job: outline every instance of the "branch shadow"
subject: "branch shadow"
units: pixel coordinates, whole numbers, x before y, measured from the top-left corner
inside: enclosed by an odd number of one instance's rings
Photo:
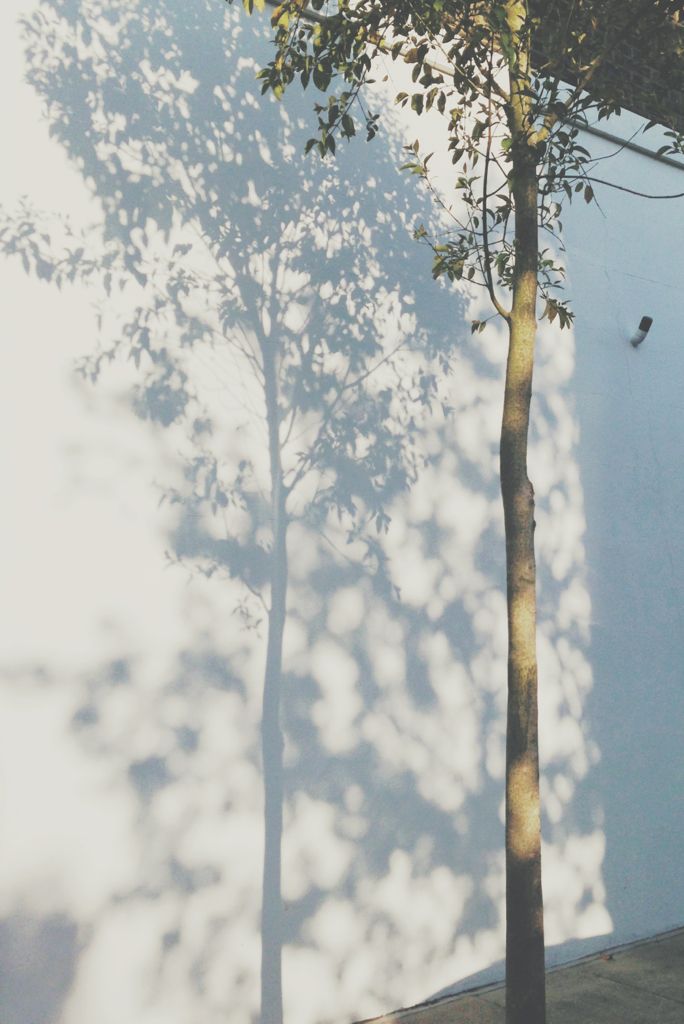
[[[4,219],[1,248],[53,286],[88,288],[100,309],[101,343],[81,369],[93,381],[119,372],[132,396],[128,413],[183,458],[183,473],[164,489],[174,520],[164,538],[171,562],[207,578],[193,581],[211,604],[217,584],[234,598],[234,617],[215,616],[188,646],[169,638],[165,668],[152,674],[139,655],[128,650],[65,681],[48,665],[22,674],[28,692],[67,692],[72,712],[64,742],[98,770],[98,795],[121,806],[119,827],[130,848],[120,872],[66,930],[67,964],[34,1012],[22,985],[10,991],[8,1018],[74,1021],[98,1017],[93,980],[103,970],[130,987],[128,1019],[166,1013],[165,1020],[258,1021],[259,866],[263,833],[258,728],[272,529],[263,354],[270,345],[278,352],[282,455],[290,496],[290,573],[282,710],[285,738],[282,928],[286,1018],[305,1024],[371,1015],[452,985],[498,960],[502,947],[505,632],[502,526],[496,473],[503,340],[496,331],[476,344],[464,335],[472,297],[429,283],[409,233],[430,212],[398,174],[396,138],[348,152],[332,167],[301,162],[311,98],[261,102],[253,76],[270,51],[262,26],[216,3],[43,1],[24,23],[28,79],[44,103],[49,127],[102,207],[102,223],[80,228],[47,219],[27,204]],[[591,765],[585,737],[572,724],[590,681],[583,659],[581,524],[565,536],[552,527],[559,503],[572,521],[582,518],[580,483],[564,475],[572,456],[566,383],[550,336],[540,366],[551,396],[536,409],[538,459],[547,477],[540,506],[542,618],[552,685],[546,713],[566,744],[547,753],[547,830],[556,845],[594,825],[567,812]],[[601,869],[579,858],[571,900],[558,898],[561,934]],[[59,919],[44,914],[34,945]],[[101,967],[113,951],[117,967]]]

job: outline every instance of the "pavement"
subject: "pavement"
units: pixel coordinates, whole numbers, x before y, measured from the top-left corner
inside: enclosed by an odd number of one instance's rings
[[[609,950],[566,966],[555,968],[547,973],[547,1024],[684,1024],[684,928],[640,942]],[[503,984],[490,986],[372,1019],[373,1024],[505,1024],[505,993]],[[372,1024],[370,1020],[357,1024]]]

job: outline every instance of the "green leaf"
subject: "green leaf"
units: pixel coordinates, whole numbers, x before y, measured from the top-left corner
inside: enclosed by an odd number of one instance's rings
[[[313,80],[315,85],[320,91],[325,92],[330,84],[331,76],[330,70],[321,63],[319,63],[314,67],[313,74]]]
[[[342,130],[345,136],[350,137],[354,136],[356,133],[354,120],[350,115],[345,113],[342,117]]]

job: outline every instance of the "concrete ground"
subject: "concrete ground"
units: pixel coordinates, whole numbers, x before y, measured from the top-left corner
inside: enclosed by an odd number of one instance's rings
[[[684,928],[651,939],[590,957],[570,965],[553,969],[547,974],[547,1024],[684,1024]],[[505,1024],[505,995],[503,985],[495,985],[373,1019],[372,1024]]]

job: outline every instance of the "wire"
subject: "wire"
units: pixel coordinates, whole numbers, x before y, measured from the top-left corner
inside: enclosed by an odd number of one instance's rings
[[[669,194],[654,194],[646,193],[621,185],[603,179],[590,176],[582,176],[581,178],[570,180],[579,180],[588,181],[600,184],[643,198],[659,200],[662,199],[673,199],[684,198],[684,192]]]

